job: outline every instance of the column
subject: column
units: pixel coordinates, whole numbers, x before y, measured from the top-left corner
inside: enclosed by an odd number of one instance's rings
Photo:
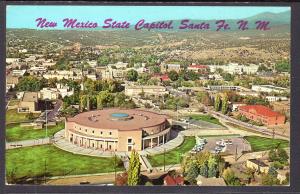
[[[165,142],[165,135],[161,136],[163,137],[163,145]]]
[[[157,146],[161,145],[160,144],[159,137],[158,135],[158,139]]]
[[[104,140],[103,149],[105,152],[106,148],[106,141]]]
[[[153,146],[153,142],[151,137],[151,149]]]

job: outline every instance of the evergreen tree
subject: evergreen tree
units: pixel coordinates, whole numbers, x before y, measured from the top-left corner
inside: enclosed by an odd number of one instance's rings
[[[128,185],[130,186],[134,186],[138,184],[139,182],[140,170],[140,166],[139,155],[134,149],[131,153],[129,164],[128,177]]]
[[[199,174],[199,169],[196,163],[192,163],[190,167],[187,171],[186,174],[186,178],[189,183],[194,184],[196,181],[195,180]]]
[[[221,99],[219,95],[218,94],[215,98],[214,107],[215,111],[219,111],[221,106]]]
[[[221,110],[223,114],[227,114],[229,106],[228,105],[228,97],[229,96],[225,95],[222,100],[222,109]]]

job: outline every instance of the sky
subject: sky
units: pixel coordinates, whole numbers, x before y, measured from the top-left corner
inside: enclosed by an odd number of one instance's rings
[[[45,18],[49,21],[55,21],[58,25],[56,29],[63,29],[63,24],[62,20],[65,18],[74,18],[81,22],[96,22],[101,25],[105,19],[111,18],[117,21],[127,21],[131,23],[137,23],[140,19],[144,19],[148,22],[167,20],[198,19],[202,20],[219,19],[240,19],[259,14],[259,13],[268,12],[278,13],[290,10],[290,7],[257,7],[253,6],[249,7],[241,6],[188,6],[64,6],[44,6],[22,5],[8,5],[6,12],[6,24],[7,28],[26,28],[37,29],[35,20],[38,18]]]

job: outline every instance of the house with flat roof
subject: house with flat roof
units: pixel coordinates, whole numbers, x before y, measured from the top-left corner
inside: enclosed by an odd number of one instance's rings
[[[21,98],[17,111],[18,109],[18,113],[24,113],[37,112],[38,110],[38,96],[39,98],[38,92],[23,92]]]
[[[285,115],[279,114],[281,113],[276,112],[269,108],[265,106],[261,105],[247,105],[245,106],[240,106],[238,112],[242,115],[243,115],[249,119],[254,121],[263,123],[265,125],[277,125],[284,124],[285,122]]]
[[[268,173],[269,169],[269,166],[262,161],[260,160],[254,159],[250,159],[246,161],[246,167],[249,168],[254,169],[258,172],[263,173]]]

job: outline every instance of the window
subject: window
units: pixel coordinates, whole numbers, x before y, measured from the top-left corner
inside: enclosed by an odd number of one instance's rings
[[[100,144],[100,148],[102,148],[102,144]]]
[[[103,133],[101,130],[100,134],[102,135]]]
[[[109,132],[109,135],[112,135],[112,132]]]
[[[109,145],[109,149],[111,149],[111,145]]]
[[[85,129],[85,132],[87,132],[87,129]]]
[[[132,142],[132,138],[128,138],[128,144],[131,144]]]
[[[94,130],[91,132],[94,133]]]

